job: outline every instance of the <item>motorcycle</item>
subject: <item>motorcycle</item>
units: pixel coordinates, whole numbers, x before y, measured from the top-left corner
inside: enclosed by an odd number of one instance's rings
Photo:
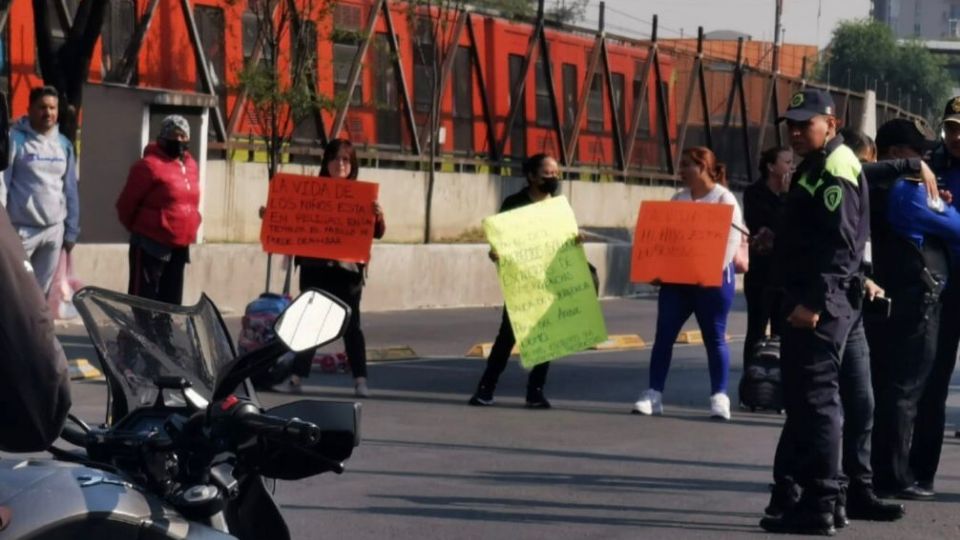
[[[71,413],[60,437],[77,448],[50,447],[53,459],[0,459],[0,539],[70,539],[85,538],[163,540],[289,539],[290,533],[267,485],[268,479],[296,480],[331,471],[342,474],[344,462],[360,442],[360,407],[359,403],[302,400],[263,410],[249,379],[269,369],[279,356],[289,351],[300,352],[330,343],[342,335],[350,315],[349,307],[324,292],[311,290],[298,297],[275,323],[276,339],[259,349],[238,357],[219,311],[206,295],[193,307],[172,306],[89,286],[77,293],[74,300],[97,353],[107,382],[107,415],[104,424],[92,428]]]

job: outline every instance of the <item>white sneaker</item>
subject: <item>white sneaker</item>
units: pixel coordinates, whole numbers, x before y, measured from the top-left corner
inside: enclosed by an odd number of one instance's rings
[[[724,393],[717,393],[711,396],[710,401],[711,418],[726,420],[730,420],[731,416],[730,409],[730,401],[728,396]]]
[[[662,415],[663,411],[662,400],[662,393],[653,389],[647,389],[635,403],[632,410],[632,414],[651,415]]]

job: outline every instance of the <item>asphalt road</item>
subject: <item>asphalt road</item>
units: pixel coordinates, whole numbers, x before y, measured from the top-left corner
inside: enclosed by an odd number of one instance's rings
[[[677,346],[665,396],[665,416],[649,418],[627,414],[638,393],[646,387],[650,350],[584,353],[553,362],[546,391],[555,409],[535,412],[522,408],[526,373],[512,361],[497,391],[497,407],[479,409],[465,406],[482,369],[484,361],[461,357],[473,343],[493,340],[501,315],[497,309],[469,309],[365,315],[368,346],[407,345],[415,349],[423,359],[374,365],[370,369],[371,398],[363,400],[363,442],[348,462],[347,473],[280,483],[276,493],[295,538],[381,539],[736,538],[765,536],[757,525],[768,496],[772,458],[783,417],[735,410],[732,422],[722,423],[707,419],[709,385],[703,346]],[[948,413],[949,435],[944,449],[936,503],[908,503],[908,517],[894,525],[856,522],[839,536],[882,539],[960,537],[960,440],[951,436],[960,416],[960,398],[953,398]],[[604,302],[610,333],[636,332],[651,342],[655,320],[655,302],[649,299]],[[267,392],[260,397],[267,405],[303,398],[353,400],[349,376],[317,374],[308,379],[303,396]],[[85,382],[74,385],[76,411],[90,420],[102,419],[105,387],[100,382]],[[736,403],[736,384],[739,379],[744,314],[740,300],[731,318],[731,398]],[[71,356],[92,356],[77,328],[65,328],[61,333]]]

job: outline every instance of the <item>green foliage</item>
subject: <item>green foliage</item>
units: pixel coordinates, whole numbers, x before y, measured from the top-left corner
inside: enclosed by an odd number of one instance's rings
[[[942,59],[915,42],[899,45],[891,29],[885,24],[875,21],[844,21],[836,28],[826,56],[817,69],[816,76],[821,81],[844,87],[849,83],[852,90],[859,91],[874,88],[875,80],[878,91],[878,99],[885,98],[885,88],[889,83],[890,101],[895,101],[900,90],[905,106],[908,93],[915,108],[921,99],[924,111],[917,111],[926,114],[937,109],[949,96],[952,82],[944,67]]]

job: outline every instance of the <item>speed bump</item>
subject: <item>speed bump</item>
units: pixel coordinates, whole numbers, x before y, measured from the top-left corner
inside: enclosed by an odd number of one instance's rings
[[[410,346],[393,346],[384,348],[370,349],[366,349],[368,360],[382,362],[388,361],[407,360],[419,358],[416,352]]]
[[[679,344],[704,344],[703,337],[701,330],[691,330],[687,331],[684,331],[679,334],[676,343]],[[724,338],[728,342],[731,340],[731,336],[727,333]]]
[[[469,358],[488,358],[491,352],[493,344],[491,341],[487,343],[480,343],[475,345],[469,349],[465,356]],[[511,355],[519,355],[519,349],[515,345],[511,352]]]
[[[69,371],[71,380],[84,380],[95,379],[103,377],[103,374],[86,359],[82,358],[68,360]]]

